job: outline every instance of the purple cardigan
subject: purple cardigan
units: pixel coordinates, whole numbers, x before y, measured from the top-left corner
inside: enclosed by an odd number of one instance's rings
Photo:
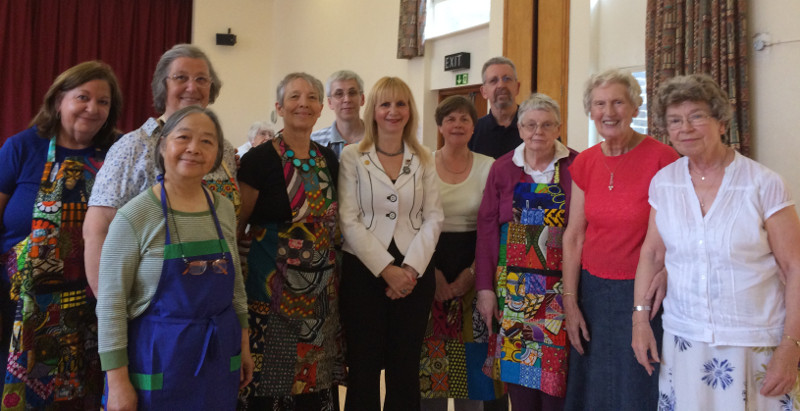
[[[482,201],[479,209],[477,223],[477,237],[475,267],[476,271],[476,290],[494,290],[494,277],[498,261],[500,238],[500,229],[503,224],[513,220],[512,206],[514,189],[522,174],[525,182],[533,183],[533,179],[512,162],[514,150],[497,159],[490,169]],[[559,160],[559,178],[566,197],[565,207],[568,212],[571,198],[572,179],[569,171],[569,167],[579,153],[569,148],[570,153],[568,157]],[[564,222],[568,223],[568,213]]]

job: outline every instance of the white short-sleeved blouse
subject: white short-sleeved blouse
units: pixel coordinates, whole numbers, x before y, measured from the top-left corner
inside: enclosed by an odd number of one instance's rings
[[[779,276],[777,264],[768,242],[765,221],[776,212],[794,204],[780,176],[762,165],[737,153],[734,161],[727,167],[716,198],[705,217],[701,213],[699,201],[693,188],[688,168],[688,159],[684,157],[659,171],[650,183],[649,202],[656,211],[656,224],[666,247],[665,263],[668,274],[668,289],[664,304],[663,326],[665,330],[682,337],[715,345],[748,346],[777,346],[782,336],[785,316],[784,287]]]

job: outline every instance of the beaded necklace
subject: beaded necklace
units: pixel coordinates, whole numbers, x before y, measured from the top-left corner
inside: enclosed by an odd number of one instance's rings
[[[298,159],[295,152],[283,139],[281,135],[274,138],[278,140],[278,144],[280,148],[280,154],[284,160],[291,163],[299,171],[307,173],[320,167],[325,167],[324,160],[320,158],[321,154],[313,148],[310,148],[308,152],[310,158],[306,159]]]

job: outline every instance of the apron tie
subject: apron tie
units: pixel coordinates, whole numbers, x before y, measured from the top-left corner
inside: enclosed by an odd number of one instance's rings
[[[208,354],[208,351],[212,336],[216,333],[217,326],[216,319],[220,317],[220,315],[216,316],[209,317],[207,329],[205,334],[203,347],[201,353],[198,365],[194,373],[195,378],[198,375],[206,358]]]

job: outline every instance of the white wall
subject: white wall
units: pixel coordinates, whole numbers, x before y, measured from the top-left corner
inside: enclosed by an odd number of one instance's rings
[[[436,132],[433,115],[437,101],[435,89],[454,87],[454,74],[443,72],[443,55],[459,51],[472,52],[472,68],[469,75],[470,84],[480,84],[480,67],[487,58],[502,53],[502,2],[492,2],[492,24],[470,31],[429,41],[426,45],[426,57],[408,60],[396,58],[399,3],[394,1],[356,0],[323,1],[315,0],[230,0],[223,2],[208,0],[195,0],[193,42],[208,53],[225,84],[218,100],[212,107],[220,115],[227,138],[237,145],[244,142],[247,130],[253,121],[267,119],[274,108],[276,85],[285,74],[294,71],[306,71],[324,82],[332,72],[342,69],[354,70],[364,79],[366,91],[382,76],[398,76],[409,84],[420,112],[421,122],[419,131],[426,145],[434,148]],[[225,32],[229,26],[239,38],[235,47],[215,46],[215,32]],[[334,119],[332,111],[326,106],[315,128],[328,127]]]
[[[768,47],[762,51],[751,51],[750,60],[750,81],[754,159],[779,173],[785,180],[796,201],[800,202],[800,168],[797,164],[797,157],[800,152],[800,113],[797,102],[800,91],[800,41],[800,26],[796,21],[800,13],[800,0],[755,0],[750,2],[748,21],[750,38],[757,33],[769,33],[770,42],[795,41],[791,43],[778,44]]]
[[[434,147],[436,134],[433,116],[438,88],[451,87],[453,74],[442,72],[443,55],[458,51],[473,52],[470,84],[479,84],[482,60],[502,53],[502,1],[492,1],[490,26],[427,42],[426,57],[409,60],[396,59],[398,2],[383,0],[231,0],[227,1],[195,0],[193,41],[208,53],[224,82],[222,93],[213,108],[221,115],[227,138],[236,144],[243,142],[249,125],[255,120],[267,119],[274,106],[275,86],[283,75],[296,70],[306,71],[324,81],[332,71],[347,68],[362,74],[367,90],[383,75],[399,76],[407,81],[419,106],[422,123],[420,129],[426,145]],[[570,13],[569,120],[569,145],[579,151],[589,146],[591,128],[582,108],[582,87],[591,73],[610,67],[644,67],[645,2],[620,0],[572,0]],[[751,52],[751,97],[754,158],[783,175],[795,197],[800,195],[800,171],[794,158],[800,150],[800,116],[794,102],[800,93],[800,42],[774,45],[760,52]],[[767,32],[772,42],[800,40],[800,27],[794,20],[800,13],[800,0],[753,0],[748,13],[750,37],[757,32]],[[235,47],[215,46],[215,33],[226,31],[229,26],[239,38]],[[334,120],[331,111],[326,107],[316,127],[325,127]]]
[[[193,20],[193,43],[204,50],[209,57],[223,82],[223,86],[216,103],[210,106],[220,117],[226,138],[236,146],[245,142],[248,129],[253,122],[260,120],[268,120],[274,98],[274,86],[271,81],[272,75],[270,62],[275,58],[271,55],[269,45],[273,43],[270,1],[258,0],[235,0],[223,2],[214,0],[195,0]],[[237,37],[237,43],[234,47],[216,45],[216,33],[226,33],[229,26]]]

